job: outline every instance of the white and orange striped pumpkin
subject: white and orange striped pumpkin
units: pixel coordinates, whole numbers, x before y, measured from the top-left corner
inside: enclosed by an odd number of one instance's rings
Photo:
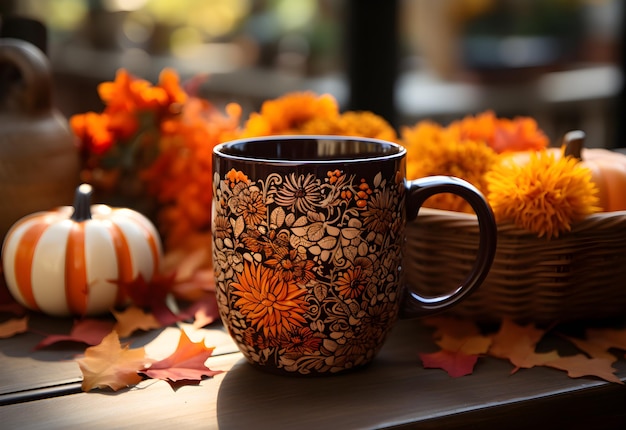
[[[2,258],[5,279],[11,293],[18,302],[30,309],[54,316],[82,316],[102,314],[125,301],[117,282],[131,282],[141,275],[147,282],[157,273],[162,256],[162,245],[156,228],[147,218],[138,212],[125,208],[114,208],[104,205],[90,205],[92,187],[83,183],[77,188],[74,207],[66,206],[50,211],[34,213],[17,221],[8,232],[3,243]]]

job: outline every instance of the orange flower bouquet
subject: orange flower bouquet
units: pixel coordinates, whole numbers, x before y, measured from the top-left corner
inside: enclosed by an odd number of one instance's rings
[[[160,232],[169,244],[174,244],[190,233],[210,230],[212,147],[238,135],[241,109],[237,104],[227,105],[225,115],[207,100],[189,94],[183,89],[175,72],[169,69],[163,70],[156,85],[134,77],[122,68],[113,82],[104,82],[98,86],[98,92],[105,106],[102,113],[88,112],[70,117],[70,125],[79,139],[84,168],[82,180],[92,184],[102,193],[114,199],[112,204],[119,203],[119,196],[129,196],[122,204],[134,204],[147,198],[152,205],[136,208],[156,218]]]

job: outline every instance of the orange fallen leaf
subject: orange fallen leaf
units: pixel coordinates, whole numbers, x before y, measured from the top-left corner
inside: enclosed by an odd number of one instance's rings
[[[161,324],[156,319],[153,314],[135,306],[130,306],[122,311],[111,311],[117,321],[113,329],[118,333],[119,337],[124,338],[129,336],[133,333],[138,330],[148,331],[152,329],[160,328]]]
[[[433,353],[419,353],[424,368],[438,368],[444,370],[452,377],[460,377],[473,373],[474,367],[478,359],[478,355],[471,355],[445,350],[443,349]]]
[[[493,342],[488,352],[489,355],[498,358],[508,359],[515,367],[511,373],[515,373],[520,368],[531,368],[559,358],[558,352],[554,351],[543,353],[537,353],[535,350],[538,343],[546,332],[546,330],[538,328],[531,324],[523,326],[519,325],[508,319],[503,319],[502,323],[498,332],[492,336]]]
[[[214,348],[205,346],[204,340],[197,342],[192,342],[183,329],[181,333],[176,350],[168,357],[162,360],[154,362],[148,367],[141,372],[151,378],[165,380],[169,382],[188,381],[192,382],[201,380],[205,376],[210,377],[223,372],[221,371],[213,371],[204,364],[212,354]]]
[[[13,318],[6,321],[0,323],[0,338],[9,338],[17,334],[26,332],[28,329],[28,315],[20,318]]]
[[[138,372],[146,366],[149,361],[146,356],[144,348],[129,349],[128,345],[121,345],[117,332],[113,331],[105,337],[99,345],[86,348],[84,357],[76,360],[83,375],[82,390],[86,392],[96,388],[109,388],[115,391],[127,387],[135,385],[143,379]]]
[[[439,368],[444,370],[452,377],[464,376],[472,373],[480,355],[487,352],[491,343],[491,338],[481,334],[477,325],[473,321],[439,316],[426,319],[426,323],[436,328],[433,336],[436,343],[440,346],[441,350],[434,353],[420,353],[419,355],[425,368]]]
[[[435,317],[428,320],[427,324],[435,326],[436,330],[433,336],[437,344],[443,349],[449,351],[457,352],[468,355],[484,354],[488,351],[492,341],[491,337],[482,335],[479,328],[473,321],[455,318],[445,317]]]
[[[555,368],[566,371],[571,378],[576,378],[586,376],[596,376],[609,382],[624,384],[615,374],[616,370],[612,365],[613,361],[603,358],[589,358],[582,354],[578,354],[573,356],[561,357],[555,360],[544,363],[545,366]]]

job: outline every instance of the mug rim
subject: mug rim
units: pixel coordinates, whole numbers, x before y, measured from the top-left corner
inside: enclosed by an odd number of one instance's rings
[[[269,163],[277,165],[312,164],[342,164],[347,162],[352,163],[365,163],[388,160],[392,160],[406,156],[406,148],[398,143],[377,138],[341,135],[316,135],[279,135],[259,136],[235,139],[218,144],[213,149],[213,154],[222,158],[227,159],[245,162],[256,162]],[[397,152],[376,155],[360,158],[354,158],[353,154],[338,155],[337,158],[328,158],[320,159],[316,158],[286,159],[233,154],[224,152],[224,148],[248,142],[268,141],[269,140],[291,140],[310,141],[327,140],[350,141],[362,141],[380,144],[394,148]]]

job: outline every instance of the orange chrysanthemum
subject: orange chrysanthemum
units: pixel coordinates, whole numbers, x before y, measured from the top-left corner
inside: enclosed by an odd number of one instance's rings
[[[592,181],[590,170],[580,165],[574,157],[556,157],[553,153],[543,150],[531,154],[528,163],[520,165],[509,160],[496,165],[486,176],[488,184],[488,199],[498,221],[512,221],[516,226],[536,234],[540,237],[554,238],[571,229],[572,224],[599,210],[598,205],[597,189]]]
[[[272,135],[299,134],[301,126],[312,119],[323,120],[333,120],[339,117],[339,110],[337,102],[331,95],[327,94],[319,96],[311,92],[294,92],[273,100],[268,100],[263,103],[260,112],[251,114],[242,132],[242,137],[248,137]]]
[[[483,193],[487,192],[487,184],[484,176],[497,161],[497,155],[494,150],[481,141],[468,140],[464,141],[451,137],[446,129],[433,122],[424,121],[411,128],[406,126],[402,131],[403,142],[407,148],[407,178],[412,179],[433,175],[442,175],[459,177],[471,183]],[[424,206],[440,209],[472,213],[473,209],[467,202],[458,196],[450,194],[439,194],[428,199]]]
[[[246,263],[239,279],[231,284],[234,296],[238,297],[235,304],[245,318],[258,330],[262,330],[265,336],[271,335],[276,337],[288,332],[294,328],[303,326],[307,323],[303,316],[306,312],[308,304],[302,297],[307,293],[306,289],[299,288],[295,282],[288,282],[276,275],[273,270],[260,265]]]
[[[388,141],[398,141],[396,130],[383,118],[369,111],[348,111],[335,118],[313,118],[302,125],[299,132],[303,134],[322,135],[339,135],[363,137],[375,138]]]

